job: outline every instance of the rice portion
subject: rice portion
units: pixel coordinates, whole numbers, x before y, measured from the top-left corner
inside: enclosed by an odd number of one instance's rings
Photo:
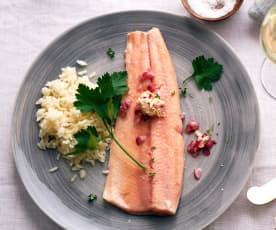
[[[60,74],[58,79],[47,82],[45,86],[41,89],[42,97],[35,103],[40,106],[36,114],[36,119],[40,128],[39,135],[40,140],[38,144],[38,147],[44,150],[47,148],[57,149],[63,157],[70,161],[71,166],[80,170],[83,162],[90,162],[93,166],[96,160],[104,163],[105,159],[106,149],[110,140],[101,141],[96,150],[88,150],[80,154],[67,156],[63,155],[73,151],[74,147],[77,142],[73,135],[82,129],[85,129],[89,126],[94,126],[97,130],[100,136],[107,136],[108,134],[101,120],[98,115],[92,112],[86,113],[82,113],[77,109],[75,108],[73,104],[76,99],[75,95],[79,84],[81,83],[86,85],[91,88],[98,86],[90,81],[87,75],[80,77],[78,76],[75,68],[71,67],[62,68],[62,73]]]

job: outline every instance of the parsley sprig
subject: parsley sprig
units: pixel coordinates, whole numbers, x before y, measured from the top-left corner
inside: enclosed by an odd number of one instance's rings
[[[75,150],[72,152],[65,154],[66,156],[71,155],[76,155],[81,153],[85,151],[86,150],[94,150],[97,148],[98,144],[103,138],[100,138],[97,131],[95,127],[90,126],[85,129],[81,130],[74,134],[74,138],[77,140],[77,144],[74,147]]]
[[[101,119],[109,135],[106,137],[100,137],[95,127],[89,127],[85,130],[81,130],[74,135],[74,136],[78,143],[74,146],[76,150],[66,155],[73,155],[78,154],[88,149],[96,149],[99,142],[106,138],[111,138],[128,157],[132,160],[140,167],[144,170],[147,168],[122,146],[117,138],[114,133],[113,130],[120,107],[121,100],[123,95],[128,91],[127,78],[127,74],[126,70],[121,72],[105,73],[102,77],[97,80],[97,87],[94,89],[92,89],[87,86],[83,84],[79,85],[77,90],[76,97],[77,100],[74,102],[74,106],[82,112],[95,112]]]
[[[212,84],[220,79],[222,71],[223,71],[223,66],[220,64],[216,62],[214,58],[209,58],[207,59],[203,56],[197,56],[192,62],[193,70],[194,70],[193,74],[184,80],[182,84],[181,91],[181,93],[184,97],[186,93],[186,85],[189,81],[194,80],[196,83],[198,88],[210,91],[212,90]]]

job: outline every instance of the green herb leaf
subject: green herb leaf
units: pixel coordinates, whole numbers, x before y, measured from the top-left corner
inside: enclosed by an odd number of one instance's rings
[[[91,202],[92,202],[97,199],[97,195],[93,193],[92,193],[88,195],[88,201]]]
[[[212,90],[212,83],[217,81],[220,79],[223,68],[222,65],[217,63],[214,59],[214,58],[205,59],[205,57],[204,56],[200,56],[198,57],[192,61],[192,65],[194,70],[193,77],[196,82],[199,89],[204,89],[208,91]]]
[[[193,94],[192,93],[188,93],[188,95],[190,98],[194,98]]]
[[[184,97],[186,97],[187,93],[187,88],[186,87],[182,87],[181,89],[180,87],[180,95]]]
[[[181,91],[185,91],[186,83],[191,80],[195,81],[199,89],[203,89],[209,91],[213,90],[212,89],[212,84],[220,79],[223,70],[223,66],[215,61],[214,58],[210,58],[206,59],[204,56],[200,56],[195,58],[192,62],[192,64],[194,72],[191,76],[187,78],[183,81]]]
[[[101,139],[99,136],[97,131],[95,127],[92,127],[90,126],[86,129],[81,130],[74,134],[74,138],[77,140],[77,144],[74,147],[75,150],[72,152],[65,154],[66,156],[71,155],[75,155],[83,152],[86,150],[94,150],[97,148],[98,144]]]
[[[115,96],[120,96],[124,94],[128,91],[127,78],[127,72],[125,71],[122,71],[118,72],[113,72],[112,74],[106,73],[100,78],[99,78],[97,82],[98,86],[100,89],[101,96],[105,98],[105,99],[108,98]]]
[[[154,98],[160,99],[160,95],[158,94],[156,94]]]
[[[82,112],[90,112],[95,110],[95,104],[100,104],[101,100],[98,95],[99,93],[97,89],[91,89],[87,86],[83,84],[79,84],[76,95],[77,101],[74,102],[74,106],[80,110]],[[91,103],[92,100],[95,103]]]
[[[115,50],[114,52],[112,48],[108,48],[106,52],[106,53],[111,59],[115,57]]]
[[[119,111],[122,97],[128,90],[127,79],[127,74],[126,70],[121,72],[115,72],[111,74],[105,73],[102,77],[98,79],[97,84],[98,85],[94,90],[84,85],[80,84],[77,90],[76,97],[77,100],[74,102],[74,106],[82,112],[95,112],[102,120],[109,134],[109,136],[121,149],[125,154],[144,170],[147,168],[140,162],[122,146],[115,136],[113,132],[113,127],[116,121],[117,116]],[[76,150],[75,154],[76,154],[90,147],[95,143],[100,140],[96,134],[93,140],[91,136],[89,137],[91,146],[87,144],[87,136],[85,141],[83,137],[78,139],[78,135],[75,137],[79,143],[75,146]]]
[[[206,130],[206,131],[209,136],[213,136],[212,135],[214,131],[214,125],[211,126],[211,127]]]
[[[121,72],[115,72],[111,74],[107,73],[97,80],[98,87],[92,89],[82,84],[80,84],[77,90],[77,94],[76,95],[77,101],[74,102],[74,106],[82,112],[96,112],[101,118],[106,120],[110,125],[114,125],[119,109],[122,96],[124,94],[128,91],[127,78],[127,74],[126,70]]]

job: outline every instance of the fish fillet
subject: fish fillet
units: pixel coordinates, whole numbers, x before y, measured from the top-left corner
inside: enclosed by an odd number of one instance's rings
[[[181,134],[182,130],[182,122],[179,116],[181,112],[178,90],[178,86],[175,73],[168,50],[159,29],[154,28],[147,32],[136,31],[128,33],[127,42],[127,47],[125,53],[125,59],[126,69],[128,73],[128,83],[129,89],[128,93],[124,96],[122,101],[127,100],[131,101],[131,103],[126,116],[118,116],[115,129],[115,134],[122,145],[147,167],[146,173],[140,168],[123,153],[115,143],[112,142],[109,163],[109,173],[107,178],[103,195],[104,200],[130,213],[149,213],[165,215],[170,215],[175,214],[179,201],[182,189],[184,164],[184,141]],[[145,121],[144,120],[137,122],[135,112],[137,100],[149,82],[141,82],[138,77],[149,70],[154,76],[152,82],[161,98],[165,103],[163,117],[155,117]],[[146,136],[145,141],[138,146],[135,139],[139,136]],[[150,176],[149,173],[154,173],[154,176]]]

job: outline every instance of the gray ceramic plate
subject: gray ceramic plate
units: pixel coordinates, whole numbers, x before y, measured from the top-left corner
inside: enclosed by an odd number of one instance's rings
[[[257,101],[251,82],[244,68],[229,46],[217,35],[205,29],[203,25],[187,18],[159,12],[137,11],[112,14],[90,20],[76,27],[64,34],[52,43],[38,58],[28,72],[19,92],[16,103],[13,118],[12,146],[17,167],[23,182],[34,201],[41,209],[57,223],[67,229],[199,229],[205,227],[226,210],[238,195],[245,183],[249,175],[259,139],[259,117]],[[177,74],[179,83],[192,72],[191,61],[194,57],[202,54],[217,59],[224,67],[224,72],[221,80],[215,84],[214,89],[211,93],[198,91],[192,81],[188,86],[188,90],[192,97],[187,97],[181,101],[183,110],[187,115],[187,120],[194,119],[200,121],[202,131],[214,126],[214,137],[218,143],[213,149],[210,157],[200,156],[195,159],[186,153],[186,163],[183,193],[177,214],[169,217],[147,216],[140,216],[130,215],[104,202],[101,198],[105,181],[102,170],[107,166],[100,164],[88,169],[88,178],[84,181],[77,181],[73,184],[69,182],[72,175],[70,168],[64,161],[56,162],[56,151],[42,151],[37,148],[38,136],[38,127],[35,121],[36,108],[35,103],[40,96],[40,90],[46,82],[57,77],[62,67],[75,64],[76,59],[86,60],[89,64],[88,71],[96,71],[99,75],[107,71],[124,70],[123,55],[126,43],[126,35],[128,31],[139,30],[147,30],[154,26],[159,27],[162,32],[170,51]],[[196,181],[193,177],[193,167],[202,167],[203,175],[200,181]],[[92,192],[96,193],[99,199],[91,205],[87,201],[87,195]],[[112,47],[116,52],[116,58],[110,60],[105,53],[108,47]],[[52,174],[48,172],[49,168],[59,165],[59,172]],[[192,137],[184,136],[187,144]]]

